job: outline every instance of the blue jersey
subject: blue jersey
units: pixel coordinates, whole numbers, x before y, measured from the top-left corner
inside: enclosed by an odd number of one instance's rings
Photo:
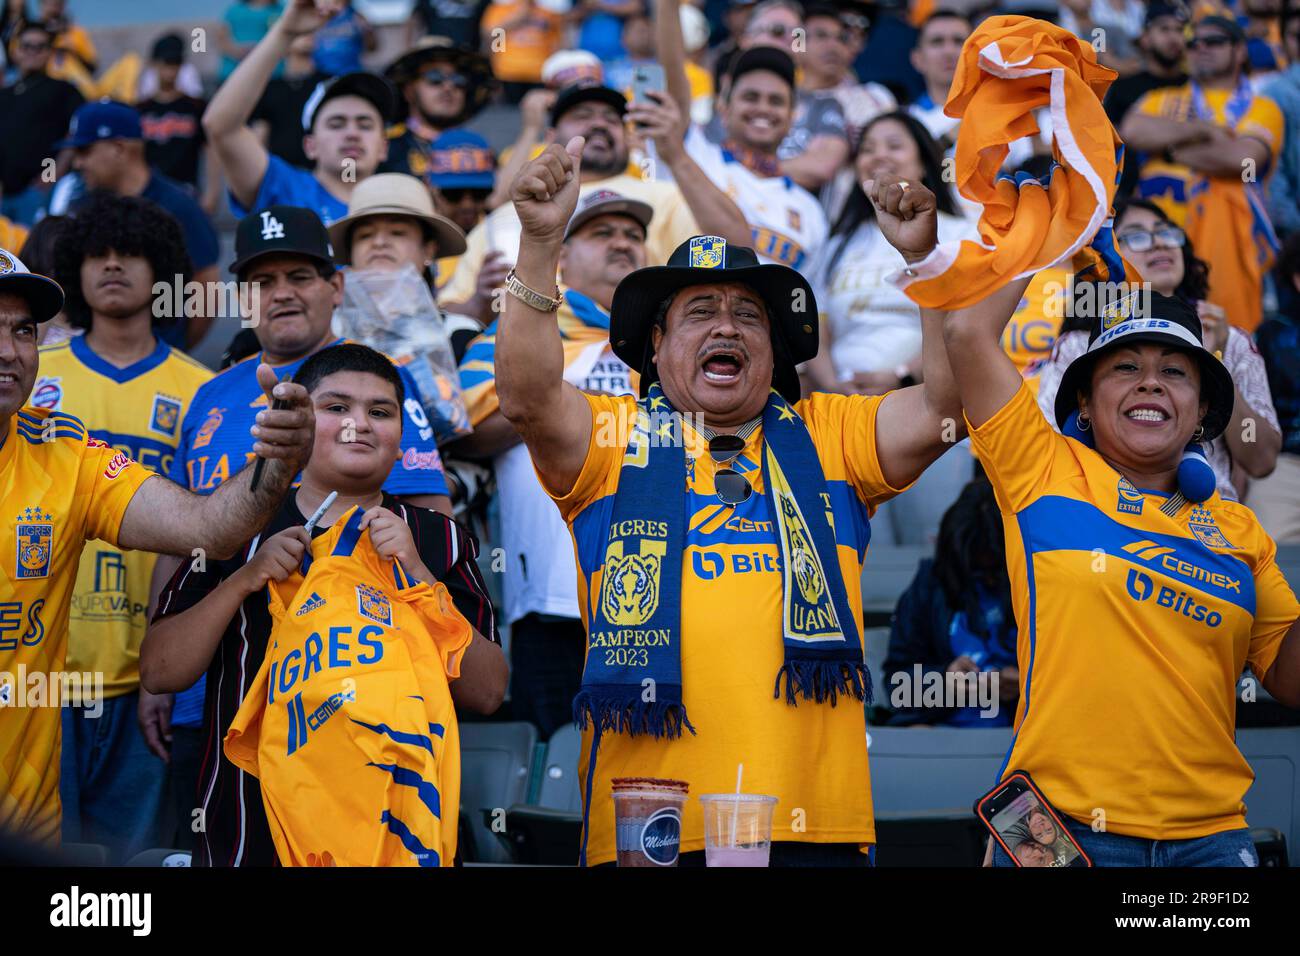
[[[269,404],[256,379],[256,369],[262,358],[259,352],[217,375],[198,390],[183,421],[180,442],[168,473],[171,480],[199,494],[209,494],[253,459],[251,428],[257,413]],[[415,382],[404,368],[398,367],[406,392],[403,423],[402,456],[382,488],[393,496],[442,495],[449,494],[434,436]],[[295,374],[306,358],[275,368],[279,378]]]
[[[333,196],[323,187],[310,170],[293,166],[277,156],[269,155],[267,167],[251,210],[243,207],[232,193],[228,194],[232,213],[238,218],[244,218],[250,211],[264,209],[277,204],[305,207],[315,212],[326,226],[344,217],[347,211],[347,204]]]

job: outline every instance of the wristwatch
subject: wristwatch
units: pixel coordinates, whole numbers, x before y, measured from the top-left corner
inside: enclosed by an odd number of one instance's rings
[[[562,297],[551,298],[525,285],[517,276],[513,268],[508,274],[505,281],[505,288],[507,292],[535,310],[542,312],[557,312],[562,302]]]

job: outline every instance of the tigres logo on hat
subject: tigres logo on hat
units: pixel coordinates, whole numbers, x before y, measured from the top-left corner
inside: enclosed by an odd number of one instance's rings
[[[7,274],[16,271],[17,267],[15,260],[6,252],[0,250],[0,275]]]
[[[723,267],[726,247],[726,240],[716,236],[697,236],[690,239],[689,254],[689,267],[694,268],[702,268],[711,269]]]

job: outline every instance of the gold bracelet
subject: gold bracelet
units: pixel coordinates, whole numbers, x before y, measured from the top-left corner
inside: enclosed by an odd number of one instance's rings
[[[553,313],[557,311],[562,303],[562,298],[558,296],[559,291],[557,287],[557,297],[552,298],[527,286],[518,278],[513,268],[508,274],[505,281],[505,288],[508,293],[537,311]]]

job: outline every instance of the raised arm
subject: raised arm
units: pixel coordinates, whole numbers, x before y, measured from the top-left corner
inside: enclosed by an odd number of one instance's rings
[[[658,160],[667,167],[702,232],[720,236],[738,245],[749,246],[754,244],[748,222],[735,202],[708,177],[686,150],[683,143],[688,114],[683,114],[669,94],[653,93],[647,94],[653,101],[629,105],[627,117],[642,133],[654,143]]]
[[[298,35],[315,32],[336,10],[335,0],[322,0],[319,8],[315,0],[291,0],[285,12],[215,93],[203,116],[203,127],[208,140],[220,161],[231,191],[240,204],[248,208],[254,203],[269,162],[268,152],[252,129],[247,124],[277,65],[288,53],[291,43]]]
[[[685,69],[686,57],[680,17],[680,0],[655,0],[656,45],[660,64],[664,67],[667,91],[676,104],[682,116],[689,117],[691,101],[689,80]]]
[[[924,308],[920,310],[922,330],[922,383],[887,393],[881,404],[877,421],[877,451],[885,479],[896,488],[910,483],[930,464],[965,435],[957,393],[942,341],[945,312]],[[886,175],[863,185],[875,208],[880,229],[908,265],[922,261],[937,245],[937,203],[934,194],[919,183],[908,183],[905,189],[899,176]]]
[[[314,417],[309,396],[302,385],[278,381],[271,366],[261,365],[257,371],[258,380],[269,400],[283,399],[287,407],[259,412],[252,432],[256,439],[252,450],[267,461],[257,490],[250,489],[254,467],[250,464],[208,496],[194,494],[161,476],[153,476],[139,487],[126,509],[118,534],[118,544],[125,549],[136,549],[190,557],[196,548],[202,548],[208,558],[226,558],[268,522],[294,479],[311,454],[314,435]]]
[[[587,452],[592,423],[590,406],[577,389],[563,381],[564,363],[562,343],[554,313],[531,307],[514,295],[506,294],[496,339],[496,377],[501,412],[520,433],[541,476],[552,491],[570,490],[578,478]],[[523,169],[513,184],[511,195],[522,226],[520,251],[515,270],[516,278],[528,288],[551,298],[559,295],[556,281],[563,233],[577,205],[582,137],[574,137],[565,147],[553,143]]]
[[[1014,397],[1024,381],[1018,369],[1001,345],[1002,335],[1032,277],[1011,281],[979,303],[948,315],[943,324],[943,338],[948,359],[966,418],[973,427],[980,427]]]

